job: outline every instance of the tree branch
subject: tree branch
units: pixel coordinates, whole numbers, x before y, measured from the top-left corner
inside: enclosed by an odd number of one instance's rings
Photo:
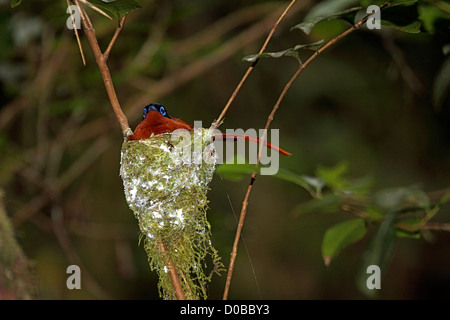
[[[93,26],[89,18],[84,9],[79,6],[78,0],[74,0],[80,10],[82,23],[84,30],[94,54],[98,66],[101,72],[104,83],[111,105],[122,130],[123,136],[126,137],[132,134],[132,131],[129,126],[128,121],[120,106],[114,87],[107,63],[106,63],[112,48],[116,41],[124,25],[126,15],[122,18],[107,48],[104,53],[101,52]],[[177,299],[181,300],[185,300],[184,292],[183,292],[180,280],[176,271],[176,269],[171,260],[165,257],[165,250],[164,245],[161,241],[159,244],[159,249],[165,260],[166,265],[169,270],[170,278],[176,294]]]
[[[244,223],[247,210],[248,200],[256,177],[256,173],[253,173],[243,202],[237,229],[231,254],[230,255],[230,264],[228,269],[225,287],[223,295],[223,301],[228,298],[229,291],[236,258],[239,241]],[[220,115],[214,124],[214,128],[217,128],[243,84],[255,66],[258,60],[258,58],[247,70],[243,77],[234,91]],[[281,21],[295,2],[295,0],[292,0],[275,23],[265,41],[259,52],[259,54],[264,52],[276,29]],[[261,149],[258,158],[258,165],[260,160]]]
[[[120,21],[118,27],[117,27],[112,39],[111,40],[106,50],[103,55],[104,55],[106,61],[108,59],[110,52],[121,31],[122,30],[127,16],[125,15]]]
[[[259,151],[257,161],[257,165],[259,165],[263,147],[266,139],[268,128],[273,120],[274,116],[286,94],[289,89],[300,74],[315,58],[338,41],[352,32],[361,28],[361,27],[375,12],[366,16],[356,24],[341,34],[332,39],[323,46],[312,55],[309,58],[305,63],[300,66],[285,86],[277,100],[267,120],[264,132],[260,140]],[[253,172],[250,179],[250,182],[245,195],[242,206],[238,225],[232,250],[229,269],[228,270],[226,284],[223,299],[227,299],[236,257],[238,245],[247,211],[249,197],[255,181],[257,173]],[[389,1],[381,7],[380,10],[389,5],[391,1]],[[229,101],[222,114],[226,113],[227,108],[231,102]],[[256,60],[249,69],[247,73],[251,72],[250,68],[254,67],[254,64],[259,60]],[[260,50],[259,55],[265,50]],[[295,0],[290,3],[289,8]],[[234,95],[230,100],[234,99]],[[237,91],[240,87],[238,85]],[[266,40],[265,46],[268,41]],[[287,12],[285,11],[283,15]]]
[[[106,62],[107,56],[102,53],[97,40],[93,26],[88,16],[83,8],[79,4],[78,0],[74,1],[80,9],[81,19],[84,31],[87,37],[94,54],[98,66],[100,70],[111,105],[121,128],[124,137],[131,135],[132,131],[129,126],[128,121],[120,106],[117,95],[115,91],[111,76]],[[124,19],[122,19],[110,44],[107,50],[108,55],[118,35],[123,26]]]
[[[229,99],[218,118],[215,122],[213,126],[215,130],[219,125],[229,108],[232,102],[233,102],[245,81],[253,70],[255,66],[259,59],[256,59],[247,70]],[[258,54],[260,54],[264,52],[269,42],[278,26],[281,21],[286,15],[289,10],[295,2],[297,0],[292,0],[280,16],[273,26],[268,35]]]

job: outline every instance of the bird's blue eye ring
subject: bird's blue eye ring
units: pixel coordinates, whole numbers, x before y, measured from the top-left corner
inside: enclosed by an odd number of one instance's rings
[[[173,118],[168,115],[168,114],[165,107],[161,105],[157,104],[151,104],[144,107],[143,119],[145,119],[147,114],[151,111],[153,110],[159,112],[161,115],[170,119]]]
[[[144,107],[143,118],[144,120],[146,117],[146,116],[150,110],[149,111],[149,106],[145,106],[147,107]]]

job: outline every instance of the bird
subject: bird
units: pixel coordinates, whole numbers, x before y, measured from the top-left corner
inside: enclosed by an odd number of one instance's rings
[[[194,127],[180,119],[170,116],[164,106],[158,103],[152,103],[144,107],[143,118],[136,128],[133,134],[128,137],[128,141],[145,139],[149,138],[153,135],[172,132],[178,129],[192,130]],[[234,141],[243,140],[259,144],[260,142],[259,138],[241,134],[232,134],[220,133],[214,135],[214,139],[222,139],[230,141]],[[285,156],[290,156],[290,153],[277,146],[266,141],[265,146]]]

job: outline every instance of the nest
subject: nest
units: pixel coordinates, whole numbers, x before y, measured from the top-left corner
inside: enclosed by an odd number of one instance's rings
[[[184,131],[183,136],[170,133],[157,135],[146,139],[124,142],[121,151],[121,164],[120,173],[123,181],[126,200],[138,221],[141,235],[151,268],[157,271],[159,278],[158,286],[162,297],[166,299],[175,299],[175,293],[168,272],[167,260],[174,266],[181,281],[186,298],[191,299],[206,298],[206,287],[214,271],[218,272],[223,268],[219,257],[210,240],[210,227],[206,215],[208,205],[207,192],[215,170],[216,154],[212,141],[213,129],[195,129],[190,132]]]

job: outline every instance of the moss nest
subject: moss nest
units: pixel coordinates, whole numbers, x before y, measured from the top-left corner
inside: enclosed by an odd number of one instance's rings
[[[127,141],[122,144],[120,174],[122,178],[127,202],[138,220],[141,236],[152,270],[156,270],[159,276],[159,287],[161,296],[166,299],[176,299],[175,293],[170,279],[167,260],[174,266],[180,279],[186,299],[206,299],[206,286],[214,272],[218,272],[223,268],[219,257],[210,240],[210,227],[206,215],[208,200],[206,195],[215,170],[216,156],[212,140],[213,130],[199,128],[177,136],[167,133],[135,141]],[[165,250],[160,250],[162,244]]]

